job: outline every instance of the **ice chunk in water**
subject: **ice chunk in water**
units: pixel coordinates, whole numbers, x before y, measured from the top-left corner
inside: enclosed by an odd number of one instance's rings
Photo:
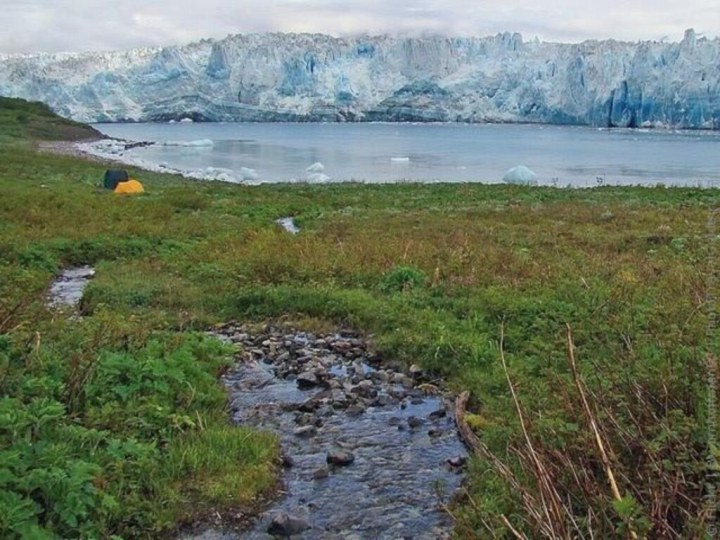
[[[241,167],[239,172],[240,172],[241,179],[246,181],[251,180],[256,180],[258,177],[258,173],[253,169],[245,167]]]
[[[320,162],[315,162],[305,170],[309,173],[320,173],[324,172],[325,168],[323,164]]]
[[[537,175],[529,168],[523,165],[519,165],[508,170],[503,177],[503,181],[510,184],[529,185],[537,185]]]
[[[318,183],[322,183],[326,182],[330,180],[329,176],[323,173],[313,173],[308,175],[308,178],[307,178],[309,182]]]

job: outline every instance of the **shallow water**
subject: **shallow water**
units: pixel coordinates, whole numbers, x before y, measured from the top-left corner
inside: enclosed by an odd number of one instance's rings
[[[300,232],[300,228],[297,226],[292,217],[287,217],[283,218],[279,218],[276,222],[288,232],[292,234],[296,234]]]
[[[135,140],[156,141],[162,144],[123,151],[123,158],[217,177],[226,171],[238,181],[257,182],[295,181],[322,182],[328,177],[331,181],[399,182],[408,181],[429,182],[440,181],[498,183],[508,169],[523,164],[537,173],[539,185],[588,187],[599,185],[656,184],[720,186],[720,132],[606,129],[567,126],[434,124],[317,124],[175,123],[171,124],[101,124],[94,126],[108,135]],[[322,163],[322,174],[307,170]],[[164,141],[173,141],[174,145],[163,145]]]
[[[455,429],[450,402],[440,395],[428,394],[419,379],[411,379],[407,374],[367,364],[373,360],[360,339],[338,336],[314,336],[302,333],[271,333],[258,337],[236,332],[231,339],[244,345],[247,357],[224,379],[231,393],[232,416],[237,423],[271,430],[279,435],[284,453],[293,463],[284,476],[285,494],[260,517],[249,531],[239,534],[212,530],[194,538],[237,538],[260,539],[273,538],[267,531],[274,517],[283,512],[306,521],[309,528],[295,537],[309,539],[403,538],[428,539],[448,538],[453,524],[440,507],[458,488],[462,480],[461,469],[452,468],[446,461],[467,455]],[[355,456],[349,466],[328,465],[328,451],[347,450]],[[299,388],[298,373],[318,373],[319,384],[306,389]]]
[[[94,268],[87,266],[72,268],[65,269],[50,286],[48,304],[54,307],[76,307],[79,303],[86,287],[95,274]]]

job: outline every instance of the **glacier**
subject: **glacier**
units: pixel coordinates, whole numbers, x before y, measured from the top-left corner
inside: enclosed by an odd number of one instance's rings
[[[701,38],[689,29],[680,42],[592,40],[573,44],[526,41],[518,34],[504,33],[484,38],[371,36],[339,37],[317,34],[241,34],[179,46],[118,52],[0,55],[0,94],[47,102],[57,113],[83,122],[188,121],[297,121],[512,122],[589,125],[601,127],[654,127],[720,129],[720,39]]]

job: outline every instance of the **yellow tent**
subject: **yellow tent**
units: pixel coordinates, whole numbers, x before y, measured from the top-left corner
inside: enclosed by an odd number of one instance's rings
[[[143,193],[144,191],[143,185],[138,181],[134,179],[129,180],[124,182],[119,182],[114,190],[114,193],[121,194],[132,194]]]

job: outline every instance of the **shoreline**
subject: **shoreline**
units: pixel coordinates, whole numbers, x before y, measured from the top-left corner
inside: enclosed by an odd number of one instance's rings
[[[381,181],[357,180],[342,180],[330,178],[323,174],[313,174],[308,171],[308,178],[292,178],[280,180],[262,180],[254,169],[243,167],[238,171],[233,169],[209,166],[203,169],[181,169],[172,167],[163,163],[155,164],[142,158],[126,156],[123,153],[139,148],[163,144],[162,142],[145,140],[137,141],[109,136],[75,141],[41,141],[36,144],[37,151],[82,159],[95,163],[123,168],[136,168],[148,172],[181,176],[186,180],[211,181],[247,186],[271,184],[337,185],[344,184],[383,185],[404,184],[429,185],[439,184],[500,185],[523,187],[582,190],[598,188],[636,188],[657,189],[655,188],[702,190],[716,189],[720,186],[712,184],[713,180],[699,181],[695,185],[658,182],[651,184],[620,184],[604,183],[595,185],[530,184],[501,181],[449,180],[421,181],[423,180]],[[197,141],[188,141],[177,146],[193,147]],[[612,128],[633,131],[650,131],[643,128]],[[211,146],[212,141],[208,139],[201,142],[208,142],[202,146]],[[106,145],[106,150],[97,147],[102,145]]]

